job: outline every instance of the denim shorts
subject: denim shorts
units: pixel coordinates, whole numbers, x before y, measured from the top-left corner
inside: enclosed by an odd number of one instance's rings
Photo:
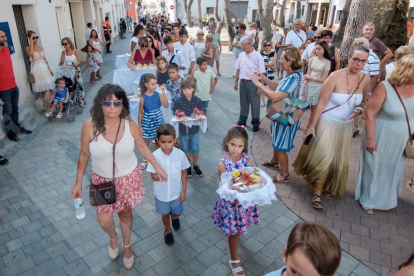
[[[199,132],[198,132],[194,134],[184,134],[180,133],[179,136],[180,142],[180,146],[181,150],[185,153],[191,152],[193,154],[198,154],[199,152]]]
[[[178,198],[169,202],[160,201],[155,195],[155,199],[156,213],[162,215],[163,215],[167,214],[171,212],[176,215],[182,215],[183,211],[183,206],[182,202],[180,202]]]
[[[203,105],[203,109],[207,110],[209,105],[209,101],[202,101]]]

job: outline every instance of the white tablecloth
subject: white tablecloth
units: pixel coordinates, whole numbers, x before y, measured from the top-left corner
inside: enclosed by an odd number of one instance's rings
[[[138,125],[139,109],[140,98],[129,98],[130,112],[131,117]],[[171,125],[171,121],[173,117],[172,107],[172,103],[170,99],[168,102],[169,103],[169,107],[167,108],[161,107],[162,114],[163,114],[165,124],[166,123],[170,123]]]
[[[133,71],[129,69],[120,69],[114,70],[113,83],[118,85],[125,91],[127,95],[132,95],[136,93],[137,91],[134,83],[137,79],[139,80],[142,74],[149,73],[153,74],[154,76],[156,73],[156,69],[146,68],[144,69],[137,69]]]
[[[207,130],[207,119],[204,115],[205,119],[201,121],[199,121],[192,117],[187,117],[186,121],[182,122],[177,117],[173,116],[171,120],[171,124],[172,124],[176,131],[176,135],[178,138],[179,134],[179,125],[180,121],[182,123],[189,128],[193,126],[200,126],[200,129],[204,134]]]
[[[116,61],[115,67],[118,69],[128,69],[127,64],[128,61],[130,57],[130,54],[126,54],[128,55],[117,55],[116,60]]]

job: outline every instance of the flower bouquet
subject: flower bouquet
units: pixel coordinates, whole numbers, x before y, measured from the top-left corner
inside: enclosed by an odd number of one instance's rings
[[[192,115],[192,117],[199,121],[202,120],[204,120],[204,113],[197,108],[194,108]]]
[[[249,172],[249,171],[245,169],[239,170],[234,170],[232,174],[232,179],[230,180],[229,187],[231,190],[235,190],[244,193],[253,191],[261,188],[266,184],[266,180],[260,173],[260,169],[258,168],[253,168],[253,172]]]
[[[180,109],[176,109],[174,114],[176,118],[177,118],[181,121],[185,121],[187,118],[187,117],[184,112],[179,110]]]

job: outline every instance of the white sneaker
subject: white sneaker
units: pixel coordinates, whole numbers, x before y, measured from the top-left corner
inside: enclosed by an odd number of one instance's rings
[[[46,116],[47,118],[52,116],[52,113],[50,112],[46,112],[45,114],[45,118]]]

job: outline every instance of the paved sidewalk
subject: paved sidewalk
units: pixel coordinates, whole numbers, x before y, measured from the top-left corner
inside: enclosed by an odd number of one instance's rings
[[[341,197],[335,197],[331,200],[322,199],[324,206],[322,210],[311,208],[312,190],[302,178],[291,172],[291,181],[286,184],[277,184],[277,194],[290,210],[299,215],[301,219],[312,222],[318,222],[330,228],[340,240],[342,248],[381,275],[393,275],[400,264],[408,259],[414,249],[414,241],[411,230],[414,225],[413,212],[414,195],[403,186],[401,195],[399,199],[397,208],[387,211],[381,211],[375,210],[373,215],[366,214],[354,199],[354,192],[359,171],[359,160],[361,149],[361,135],[352,140],[348,181],[345,195]],[[253,142],[253,155],[257,163],[261,163],[266,160],[270,160],[272,155],[269,126],[269,119],[263,119],[261,129],[255,136]],[[289,160],[290,166],[297,155],[303,138],[303,131],[299,130],[295,142],[295,147],[289,154]],[[414,175],[414,163],[412,159],[406,162],[404,183]],[[306,128],[308,121],[308,110],[301,125],[302,129]],[[266,171],[274,175],[277,171],[266,168]],[[289,171],[293,172],[291,165]],[[359,128],[363,131],[363,125]]]
[[[76,218],[70,192],[75,178],[81,128],[84,121],[89,118],[88,107],[81,115],[77,115],[74,123],[67,123],[65,116],[59,121],[40,124],[33,135],[22,137],[22,141],[14,145],[5,153],[11,164],[0,168],[0,274],[9,276],[20,275],[157,275],[230,275],[231,271],[228,265],[229,253],[226,237],[213,224],[211,213],[217,198],[218,179],[217,164],[222,155],[220,144],[226,132],[237,120],[239,112],[238,93],[232,90],[234,80],[229,78],[231,71],[224,69],[211,102],[208,116],[209,131],[201,136],[200,166],[205,176],[201,178],[194,177],[189,180],[188,193],[181,222],[182,229],[174,232],[176,244],[168,247],[163,240],[163,228],[160,217],[155,213],[152,183],[148,174],[144,173],[146,192],[144,202],[133,210],[134,218],[132,240],[132,248],[136,258],[134,268],[127,272],[122,266],[122,252],[116,261],[110,261],[107,251],[109,238],[98,225],[95,213],[86,202],[86,217],[80,221]],[[260,207],[262,225],[249,228],[248,234],[240,239],[239,255],[247,275],[262,275],[282,266],[282,250],[293,225],[301,219],[282,202],[278,201],[268,206]],[[84,74],[87,102],[89,107],[99,87],[112,81],[116,53],[122,53],[128,48],[129,38],[112,45],[113,55],[105,55],[102,67],[103,80],[92,87],[88,82],[88,73]],[[344,251],[338,275],[376,275],[374,272]],[[222,64],[231,67],[233,57],[231,53],[223,53]],[[259,142],[257,135],[252,149],[265,146],[266,138]],[[84,188],[89,183],[86,175],[83,182]],[[249,126],[250,143],[254,137]],[[88,191],[84,189],[84,197],[86,201]]]

